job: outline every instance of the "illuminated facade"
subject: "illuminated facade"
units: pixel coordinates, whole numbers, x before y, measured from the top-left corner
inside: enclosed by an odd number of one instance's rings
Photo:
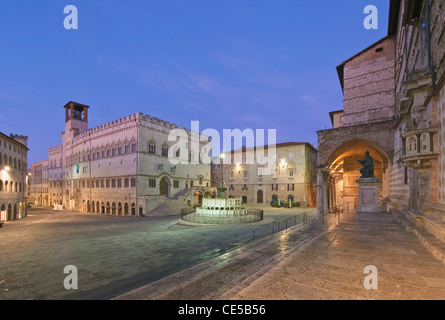
[[[169,153],[180,159],[192,160],[196,156],[191,152],[189,142],[182,149],[176,147],[176,141],[172,142],[168,140],[170,132],[175,129],[183,131],[190,141],[191,131],[180,127],[166,121],[140,113],[136,113],[90,129],[88,127],[88,106],[73,102],[65,104],[65,130],[62,134],[62,144],[49,148],[47,164],[42,175],[49,177],[42,188],[47,191],[42,197],[42,205],[54,206],[63,204],[64,208],[84,212],[120,215],[137,215],[144,216],[162,206],[173,212],[179,212],[181,208],[193,204],[195,189],[210,188],[210,165],[199,163],[179,163],[173,166]],[[200,149],[206,149],[210,139],[205,137],[200,143]]]
[[[28,189],[27,152],[28,152],[27,143],[28,137],[25,136],[13,135],[8,136],[0,132],[0,221],[9,221],[24,218],[27,214],[27,209],[28,201],[27,197]]]

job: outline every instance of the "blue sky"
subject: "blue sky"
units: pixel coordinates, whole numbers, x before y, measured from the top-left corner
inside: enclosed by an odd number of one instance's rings
[[[1,1],[0,13],[0,131],[6,134],[15,133],[29,136],[29,164],[47,158],[47,148],[61,143],[61,133],[64,129],[64,105],[70,100],[89,105],[89,127],[94,127],[136,112],[141,112],[189,128],[192,120],[200,120],[200,129],[213,128],[221,132],[225,129],[277,129],[277,142],[308,142],[317,147],[317,130],[330,128],[329,111],[342,109],[343,97],[336,71],[337,65],[387,35],[389,1],[373,0],[328,1],[268,0],[137,0],[120,1],[114,0],[40,0],[26,1]],[[75,5],[78,10],[79,25],[77,30],[66,30],[62,24],[66,16],[62,11],[66,5]],[[362,24],[366,16],[363,12],[366,5],[375,5],[379,11],[378,30],[366,30]]]

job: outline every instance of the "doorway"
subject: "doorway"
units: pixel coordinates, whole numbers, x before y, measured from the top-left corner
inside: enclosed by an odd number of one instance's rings
[[[263,192],[262,190],[258,190],[257,193],[257,203],[263,203]]]

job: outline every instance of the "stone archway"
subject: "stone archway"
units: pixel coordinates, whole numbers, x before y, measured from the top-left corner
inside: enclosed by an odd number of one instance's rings
[[[263,195],[263,190],[258,190],[257,193],[257,202],[258,204],[262,204],[264,200],[263,198],[264,194]]]
[[[195,194],[194,199],[195,205],[196,207],[200,207],[202,204],[202,200],[203,196],[202,192],[198,191],[196,191]]]
[[[160,190],[160,195],[163,196],[169,197],[170,195],[170,187],[171,183],[170,179],[166,176],[164,176],[160,178],[159,186]]]
[[[17,204],[14,204],[13,211],[13,220],[16,220],[17,218]]]
[[[357,180],[361,178],[360,169],[362,166],[356,159],[362,160],[365,156],[365,152],[368,151],[373,159],[374,165],[374,176],[382,181],[379,186],[379,198],[381,202],[389,196],[390,182],[390,167],[391,161],[388,155],[379,145],[372,141],[361,139],[352,139],[341,145],[330,154],[324,166],[317,169],[317,187],[318,211],[324,213],[333,212],[340,209],[344,212],[354,213],[358,203],[358,185]]]

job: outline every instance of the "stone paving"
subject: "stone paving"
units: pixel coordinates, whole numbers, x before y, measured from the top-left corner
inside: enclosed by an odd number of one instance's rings
[[[257,238],[271,232],[272,221],[278,221],[298,215],[297,223],[301,222],[302,211],[311,211],[312,217],[315,212],[314,208],[276,209],[265,207],[265,221],[257,223],[235,226],[213,226],[199,227],[191,225],[178,225],[179,216],[155,217],[130,217],[108,216],[76,213],[65,211],[59,212],[44,208],[32,208],[25,219],[7,222],[0,231],[0,299],[109,299],[126,292],[196,265],[234,250],[240,251],[244,245],[252,240],[254,229]],[[62,284],[66,276],[63,272],[66,265],[75,265],[78,269],[79,281],[77,290],[66,290]]]
[[[391,300],[429,299],[440,300],[445,299],[445,265],[436,259],[420,242],[413,233],[408,232],[399,225],[392,214],[356,214],[342,217],[338,224],[332,219],[322,227],[317,223],[313,224],[308,228],[270,237],[238,254],[222,256],[120,296],[116,299],[223,299],[246,300],[335,300],[368,299]],[[369,273],[365,273],[365,266],[374,265],[377,275],[376,289],[365,289],[365,283],[369,283]],[[283,239],[287,239],[285,250],[275,250]]]
[[[43,209],[32,209],[26,219],[7,223],[0,231],[0,299],[161,299],[166,300],[233,299],[237,300],[356,299],[445,299],[445,265],[434,257],[421,243],[413,233],[406,231],[392,214],[367,214],[340,216],[340,224],[333,215],[329,215],[322,226],[317,220],[304,227],[300,222],[286,230],[270,234],[270,225],[296,213],[279,209],[268,211],[264,222],[248,226],[217,227],[213,226],[202,227],[177,225],[178,217],[148,218],[115,217],[50,211]],[[63,268],[67,265],[76,265],[79,271],[79,289],[74,292],[63,288]],[[370,265],[375,266],[378,275],[377,290],[365,289],[368,274],[363,269]],[[253,243],[251,236],[254,229],[258,236]],[[261,230],[268,230],[269,234],[259,235]]]

